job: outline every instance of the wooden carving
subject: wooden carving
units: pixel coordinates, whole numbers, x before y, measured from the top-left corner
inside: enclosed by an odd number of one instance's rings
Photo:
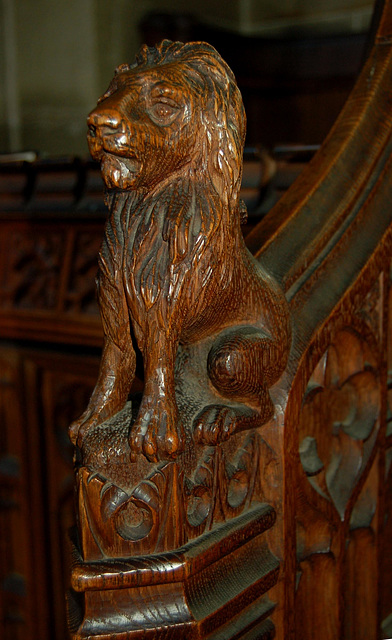
[[[144,47],[133,65],[120,65],[111,84],[88,119],[88,141],[93,158],[101,162],[110,214],[100,255],[98,290],[105,342],[99,378],[86,412],[71,426],[71,439],[80,446],[92,428],[118,413],[125,405],[135,374],[136,359],[132,336],[143,356],[145,384],[142,402],[129,434],[132,462],[141,454],[151,461],[174,459],[185,448],[186,438],[214,446],[239,431],[264,424],[272,415],[273,409],[268,390],[285,369],[290,341],[289,316],[283,294],[246,249],[239,226],[244,212],[239,201],[245,122],[242,100],[231,71],[212,47],[201,43],[182,44],[165,41],[155,49]],[[210,389],[209,402],[192,402],[192,389],[181,391],[190,397],[186,417],[180,414],[176,401],[176,383],[184,356],[197,366],[199,376]],[[184,378],[177,383],[186,386]]]
[[[256,259],[247,252],[239,229],[244,210],[238,198],[244,128],[242,103],[231,72],[210,45],[164,42],[154,49],[143,48],[134,65],[120,67],[108,91],[89,117],[89,142],[93,156],[102,162],[110,214],[100,258],[99,295],[106,344],[97,384],[85,414],[70,427],[75,445],[78,528],[72,539],[72,587],[68,599],[72,640],[190,639],[205,640],[311,640],[322,632],[323,640],[375,640],[392,637],[392,582],[390,576],[392,444],[390,408],[391,331],[392,171],[392,122],[390,99],[392,88],[392,1],[386,2],[374,47],[348,103],[324,145],[286,195],[246,239]],[[144,365],[144,390],[140,398],[128,397],[140,352]],[[288,302],[271,275],[279,280]]]
[[[142,47],[133,65],[120,65],[108,90],[88,117],[88,140],[92,156],[101,163],[110,213],[99,258],[98,296],[105,338],[98,380],[85,413],[70,427],[71,440],[77,447],[77,494],[79,533],[74,541],[70,625],[74,638],[109,638],[154,637],[172,623],[177,627],[172,638],[199,637],[221,627],[225,638],[236,637],[252,623],[263,638],[271,637],[273,626],[268,618],[275,605],[265,594],[278,580],[279,564],[269,549],[264,533],[275,523],[275,510],[265,502],[269,492],[266,468],[277,455],[256,430],[272,418],[274,410],[269,391],[285,370],[291,338],[290,321],[286,300],[278,285],[245,248],[240,226],[247,209],[239,200],[246,115],[234,76],[214,48],[204,43],[183,44],[166,41],[155,48]],[[129,398],[139,352],[144,364],[144,387],[141,399]],[[217,575],[236,574],[233,586],[217,586]],[[254,600],[258,602],[252,614],[241,615],[242,608]],[[167,600],[177,611],[168,612]],[[210,585],[204,594],[202,584]]]

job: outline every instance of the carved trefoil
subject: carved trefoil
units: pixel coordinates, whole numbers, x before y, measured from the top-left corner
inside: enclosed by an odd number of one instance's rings
[[[323,625],[325,638],[345,637],[362,639],[375,638],[377,623],[377,541],[379,524],[378,507],[380,450],[381,402],[382,395],[381,364],[383,288],[381,275],[364,299],[359,286],[351,325],[332,332],[331,342],[313,370],[306,389],[298,424],[299,454],[302,471],[299,475],[298,499],[296,513],[297,543],[297,580],[295,600],[296,630],[304,639],[313,638],[316,631],[315,620]],[[303,624],[307,608],[317,611],[317,616]]]
[[[247,211],[239,199],[246,122],[241,97],[233,75],[214,48],[204,43],[181,44],[165,41],[155,48],[142,47],[133,65],[120,65],[107,91],[88,117],[88,140],[92,156],[101,162],[109,215],[99,259],[98,296],[105,337],[99,377],[87,410],[69,429],[76,449],[77,473],[78,534],[72,539],[74,564],[70,598],[70,627],[74,638],[155,638],[172,624],[174,637],[239,638],[251,628],[258,638],[271,637],[274,628],[268,617],[274,606],[265,593],[276,583],[280,564],[270,552],[264,533],[275,523],[275,510],[265,502],[262,477],[264,453],[275,454],[263,441],[261,427],[272,418],[274,410],[269,391],[285,370],[291,338],[289,313],[283,292],[246,250],[240,227]],[[138,352],[143,357],[144,389],[141,398],[128,398],[135,375]]]

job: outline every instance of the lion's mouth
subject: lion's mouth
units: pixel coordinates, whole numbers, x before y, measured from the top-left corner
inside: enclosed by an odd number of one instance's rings
[[[124,189],[132,187],[134,180],[141,170],[142,164],[140,161],[135,158],[126,158],[105,152],[101,160],[101,168],[104,179],[109,188],[117,187],[118,188]]]

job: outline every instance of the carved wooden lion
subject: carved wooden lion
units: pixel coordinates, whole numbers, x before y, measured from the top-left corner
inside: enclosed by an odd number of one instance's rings
[[[271,417],[273,409],[268,390],[285,369],[291,334],[286,302],[278,287],[247,251],[240,228],[241,210],[239,199],[245,129],[245,116],[241,97],[233,75],[214,48],[204,43],[183,44],[166,41],[155,48],[142,47],[133,65],[120,65],[107,91],[88,117],[88,140],[92,156],[101,162],[110,212],[99,260],[98,294],[105,338],[99,377],[86,412],[71,427],[71,439],[81,444],[87,431],[117,413],[126,402],[135,373],[135,345],[143,353],[145,386],[140,409],[129,435],[133,460],[141,452],[151,461],[174,458],[183,448],[185,438],[175,390],[180,350],[207,348],[206,362],[201,359],[198,375],[204,377],[213,401],[197,410],[191,422],[194,441],[216,444],[238,430],[260,426]]]

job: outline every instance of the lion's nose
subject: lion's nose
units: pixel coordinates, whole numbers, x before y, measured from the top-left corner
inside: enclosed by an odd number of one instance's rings
[[[99,129],[108,133],[113,133],[121,129],[121,117],[116,111],[96,109],[90,113],[87,119],[87,124],[89,129],[89,133],[91,137],[95,137],[97,129]]]

